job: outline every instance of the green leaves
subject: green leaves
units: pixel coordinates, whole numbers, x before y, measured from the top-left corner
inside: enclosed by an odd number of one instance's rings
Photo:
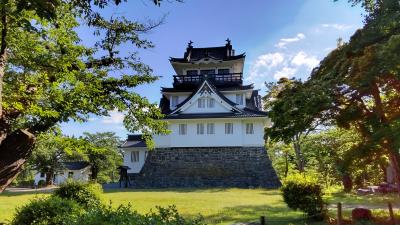
[[[166,132],[165,123],[158,121],[163,117],[157,106],[133,91],[134,87],[152,82],[159,78],[152,74],[152,70],[140,60],[136,49],[153,47],[151,42],[141,37],[145,33],[158,26],[162,20],[145,24],[129,20],[123,17],[107,19],[91,8],[93,4],[102,8],[113,2],[118,4],[122,1],[74,1],[70,2],[58,1],[21,1],[15,2],[11,0],[7,7],[9,16],[14,18],[10,21],[7,39],[9,55],[4,78],[3,97],[2,104],[7,113],[7,121],[12,129],[27,129],[31,132],[38,133],[45,131],[59,122],[65,122],[71,120],[86,121],[89,114],[103,116],[108,115],[108,111],[115,110],[126,112],[125,123],[130,132],[144,132],[149,139],[151,132],[160,133]],[[88,25],[90,30],[95,32],[95,46],[84,46],[76,32],[76,27]],[[133,49],[128,53],[119,51],[123,47]],[[119,75],[115,70],[122,71]]]

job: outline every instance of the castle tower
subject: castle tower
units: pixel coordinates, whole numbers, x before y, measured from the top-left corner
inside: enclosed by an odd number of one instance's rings
[[[280,183],[264,148],[264,127],[269,124],[268,114],[262,110],[260,94],[251,84],[243,84],[243,71],[245,54],[236,55],[228,38],[225,45],[220,47],[194,48],[191,40],[182,58],[170,58],[170,62],[176,73],[173,77],[172,87],[161,87],[161,94],[160,107],[172,133],[168,135],[157,135],[153,137],[157,148],[148,152],[139,136],[129,136],[123,147],[125,151],[124,165],[134,169],[129,172],[135,187],[198,187],[215,186],[238,187],[278,187]]]

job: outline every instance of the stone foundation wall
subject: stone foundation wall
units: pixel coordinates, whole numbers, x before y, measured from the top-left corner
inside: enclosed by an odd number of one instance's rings
[[[192,148],[161,148],[155,149],[149,152],[144,166],[139,174],[129,174],[134,188],[156,188],[179,187],[241,187],[245,188],[252,187],[278,188],[281,184],[263,147],[196,147]]]

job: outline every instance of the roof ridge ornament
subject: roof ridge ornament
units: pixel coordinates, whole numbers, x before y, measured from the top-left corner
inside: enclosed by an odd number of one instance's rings
[[[188,45],[186,51],[184,55],[184,58],[187,60],[185,61],[190,61],[193,47],[193,42],[190,40],[188,43]]]
[[[232,49],[231,40],[228,38],[227,37],[226,42],[227,42],[225,46],[226,50],[226,57],[229,57],[234,56],[234,50]]]
[[[195,43],[190,40],[188,43],[188,48],[193,48],[193,45],[191,44]]]

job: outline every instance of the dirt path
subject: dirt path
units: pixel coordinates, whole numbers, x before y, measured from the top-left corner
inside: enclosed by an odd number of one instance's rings
[[[373,205],[354,204],[345,204],[347,205],[342,205],[342,209],[347,209],[362,208],[373,209],[377,209],[388,210],[388,206],[386,205],[381,204]],[[337,205],[335,204],[329,204],[328,207],[328,209],[336,209],[337,207]],[[393,209],[396,210],[400,210],[400,205],[396,204],[393,204]]]
[[[57,186],[49,186],[51,187],[37,188],[18,188],[14,187],[8,188],[4,191],[6,192],[15,193],[26,193],[30,192],[43,193],[48,193],[53,191],[59,187]]]

